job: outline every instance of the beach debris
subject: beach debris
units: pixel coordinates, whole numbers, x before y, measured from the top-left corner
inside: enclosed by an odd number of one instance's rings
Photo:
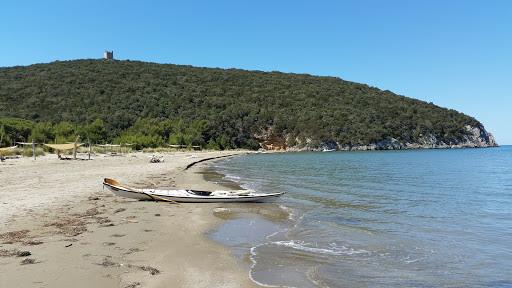
[[[119,213],[127,210],[124,208],[119,208],[117,209],[112,213],[116,214],[114,213]]]
[[[213,209],[213,215],[214,215],[219,218],[227,220],[233,218],[236,213],[238,213],[232,210],[233,209],[225,208],[217,208]]]
[[[70,227],[66,227],[68,228],[64,230],[63,233],[64,234],[69,237],[74,237],[79,235],[87,231],[87,228],[84,226],[74,226]]]
[[[92,196],[88,197],[89,202],[90,201],[93,201],[100,200],[100,197],[96,196]]]
[[[154,230],[148,229],[144,229],[144,232],[151,232]]]
[[[117,234],[112,234],[111,237],[117,237],[117,238],[126,236],[126,234],[119,234],[115,233]]]
[[[60,230],[56,233],[63,234],[69,237],[74,237],[79,235],[87,231],[86,223],[82,220],[78,218],[74,218],[68,217],[69,218],[64,218],[58,221],[50,223],[43,225],[46,227],[54,227]]]
[[[34,246],[38,245],[43,244],[43,242],[38,240],[30,240],[22,242],[24,246],[25,245],[30,246]]]
[[[82,214],[81,215],[81,216],[86,217],[90,217],[100,214],[99,210],[95,207],[93,208],[91,208],[87,210]]]
[[[18,257],[26,257],[31,255],[33,254],[29,251],[18,251],[16,255]]]
[[[4,249],[0,249],[0,257],[14,257],[12,256],[20,257],[26,257],[31,255],[31,252],[29,251],[23,251],[15,249],[8,250]]]
[[[139,268],[142,270],[150,273],[150,275],[156,275],[160,273],[160,270],[156,269],[156,268],[149,266],[140,266]]]
[[[144,250],[137,248],[131,248],[126,252],[123,254],[130,254],[138,252],[142,252]]]
[[[134,202],[131,200],[124,200],[123,198],[123,200],[115,198],[113,202],[115,203],[122,204],[131,204]]]
[[[134,282],[129,284],[125,286],[123,287],[125,288],[136,288],[142,285],[141,284],[140,282]]]
[[[151,275],[156,275],[161,273],[162,272],[158,269],[150,266],[142,266],[130,264],[124,265],[126,264],[119,263],[112,261],[111,256],[106,256],[101,263],[95,263],[98,265],[105,267],[126,267],[132,269],[134,268],[137,269],[148,272]]]
[[[74,244],[71,243],[64,246],[67,247],[65,248],[70,247]]]
[[[109,218],[105,217],[96,217],[94,218],[98,224],[104,224],[112,222]]]
[[[116,244],[115,242],[103,242],[103,245],[106,246],[112,246]]]
[[[98,263],[98,265],[105,267],[118,267],[122,266],[118,263],[114,262],[109,258],[111,257],[106,257],[104,258],[102,263]]]
[[[215,213],[228,213],[232,211],[228,208],[218,207],[219,208],[214,208],[213,211]]]
[[[16,254],[13,254],[12,250],[2,249],[0,249],[0,257],[10,257],[14,255]]]
[[[164,157],[162,156],[152,155],[150,158],[150,163],[160,163],[164,162]]]
[[[112,227],[116,225],[113,223],[106,223],[108,224],[102,224],[98,226],[103,228],[106,227]]]
[[[158,217],[159,216],[161,216],[161,214],[157,213],[155,214],[153,215]]]
[[[37,263],[35,259],[29,258],[25,258],[27,259],[23,259],[20,264],[22,265],[33,264]]]
[[[3,242],[5,244],[11,244],[17,242],[23,242],[25,238],[27,238],[30,236],[28,235],[30,231],[25,229],[26,230],[13,231],[0,234],[0,238]]]

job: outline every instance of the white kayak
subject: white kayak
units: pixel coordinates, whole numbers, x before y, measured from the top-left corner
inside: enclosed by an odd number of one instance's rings
[[[142,189],[134,188],[124,185],[114,179],[104,178],[103,185],[114,194],[118,196],[141,200],[151,200],[175,202],[258,202],[262,202],[272,200],[286,193],[283,192],[277,193],[256,193],[251,190],[226,190],[208,191],[181,189],[174,190]]]

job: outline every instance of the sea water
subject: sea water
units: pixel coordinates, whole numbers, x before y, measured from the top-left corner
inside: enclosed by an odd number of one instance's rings
[[[260,217],[232,219],[212,233],[212,238],[231,247],[239,259],[245,259],[252,279],[260,284],[271,287],[512,287],[512,146],[497,148],[475,149],[344,152],[323,152],[264,154],[256,154],[231,159],[215,164],[217,170],[246,187],[262,192],[288,192],[275,203],[291,213],[287,221],[274,221]]]

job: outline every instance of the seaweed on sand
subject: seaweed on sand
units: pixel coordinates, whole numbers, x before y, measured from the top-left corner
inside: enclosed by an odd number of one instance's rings
[[[125,208],[119,208],[117,209],[113,212],[114,214],[122,212],[126,210]]]
[[[144,271],[146,271],[150,273],[152,275],[156,275],[160,273],[160,270],[157,269],[153,267],[149,266],[140,266],[139,268]]]
[[[131,249],[127,249],[129,250],[123,254],[130,254],[143,251],[142,249],[136,248],[129,248]]]
[[[15,257],[13,256],[20,257],[26,257],[31,255],[31,252],[29,251],[23,251],[15,249],[8,250],[4,249],[0,249],[0,257]]]
[[[73,237],[81,234],[87,231],[86,222],[78,218],[71,217],[67,217],[51,223],[45,225],[45,227],[51,227],[49,226],[56,227],[58,230],[57,234],[58,233],[63,234],[69,237]]]
[[[22,242],[27,238],[29,238],[29,235],[28,235],[30,231],[25,229],[26,230],[13,231],[0,234],[0,240],[4,241],[3,242],[3,243],[10,244],[17,242]]]
[[[35,259],[29,258],[24,258],[26,259],[22,260],[20,264],[23,265],[31,264],[35,264],[37,263]]]
[[[43,242],[38,240],[26,240],[28,241],[24,241],[23,244],[23,245],[34,246],[38,245],[43,244]]]
[[[82,214],[80,214],[80,216],[85,217],[90,217],[100,214],[99,210],[95,207],[93,208],[91,208],[87,210]]]
[[[112,222],[108,217],[98,217],[100,216],[94,218],[98,224],[106,224]]]
[[[123,287],[125,288],[136,288],[142,285],[141,284],[140,282],[134,282],[129,284],[125,286]]]
[[[118,263],[114,262],[109,258],[111,257],[107,257],[103,259],[103,262],[97,264],[104,267],[118,267],[122,266]]]

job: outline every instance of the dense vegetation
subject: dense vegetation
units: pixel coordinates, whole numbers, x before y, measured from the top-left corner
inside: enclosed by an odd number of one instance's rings
[[[415,142],[425,135],[434,135],[439,141],[456,142],[466,135],[465,125],[482,126],[477,120],[458,112],[361,84],[345,81],[338,78],[274,72],[262,72],[231,69],[218,69],[127,61],[77,60],[18,67],[0,68],[0,119],[0,146],[8,145],[14,141],[60,142],[73,140],[77,134],[96,143],[133,143],[139,147],[155,147],[166,143],[192,145],[220,149],[241,147],[258,148],[262,139],[270,136],[286,138],[288,145],[304,145],[306,139],[311,139],[310,146],[332,141],[347,145],[363,145],[391,138],[404,142]]]

